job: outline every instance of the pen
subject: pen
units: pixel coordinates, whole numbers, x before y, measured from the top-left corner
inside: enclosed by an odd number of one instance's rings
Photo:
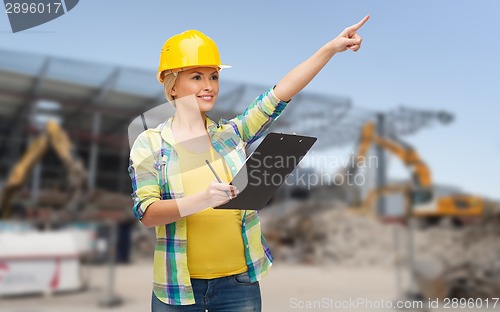
[[[207,164],[218,181],[219,183],[223,183],[222,181],[217,174],[214,169],[211,165],[209,161],[207,160],[205,160]],[[228,196],[228,197],[232,199],[232,198],[229,192],[228,191],[224,191]]]

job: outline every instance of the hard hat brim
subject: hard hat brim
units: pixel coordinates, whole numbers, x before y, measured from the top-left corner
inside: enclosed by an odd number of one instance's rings
[[[167,74],[173,73],[177,73],[194,68],[201,67],[217,67],[219,71],[223,69],[229,68],[233,67],[230,65],[202,65],[198,66],[190,66],[190,67],[174,69],[161,71],[162,72],[157,72],[157,79],[160,84],[163,84],[163,81],[161,79],[161,74],[166,71],[169,73]]]

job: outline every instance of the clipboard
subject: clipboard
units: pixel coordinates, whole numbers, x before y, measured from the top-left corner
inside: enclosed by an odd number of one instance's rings
[[[292,134],[273,133],[269,133],[251,155],[247,159],[244,166],[240,169],[230,184],[236,186],[240,192],[237,197],[222,205],[213,208],[217,209],[260,210],[265,207],[279,187],[283,184],[288,176],[295,168],[317,140],[317,138]]]

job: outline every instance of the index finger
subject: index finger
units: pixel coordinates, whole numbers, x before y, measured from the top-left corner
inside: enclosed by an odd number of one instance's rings
[[[366,22],[370,17],[369,15],[368,15],[364,17],[361,21],[356,24],[351,26],[350,28],[353,30],[357,30],[361,28]]]

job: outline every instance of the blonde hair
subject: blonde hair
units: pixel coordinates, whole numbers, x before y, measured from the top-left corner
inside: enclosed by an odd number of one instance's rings
[[[173,88],[178,77],[178,75],[175,75],[171,72],[164,71],[161,73],[161,77],[163,80],[164,93],[167,100],[173,103],[175,108],[175,98],[171,95],[171,91]]]

